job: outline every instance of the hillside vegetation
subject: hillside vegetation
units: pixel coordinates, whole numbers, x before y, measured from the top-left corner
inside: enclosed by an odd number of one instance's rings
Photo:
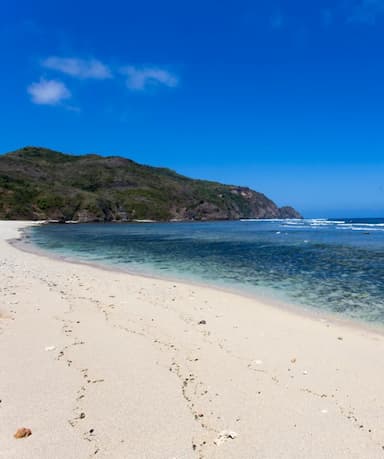
[[[300,218],[299,214],[291,207],[278,208],[275,203],[262,194],[245,187],[226,185],[209,181],[190,179],[168,169],[145,166],[128,159],[114,156],[106,157],[91,155],[74,156],[38,147],[27,147],[0,156],[0,219],[24,219],[33,220],[48,219],[64,221],[128,221],[148,219],[160,221],[179,220],[218,220],[248,218]]]

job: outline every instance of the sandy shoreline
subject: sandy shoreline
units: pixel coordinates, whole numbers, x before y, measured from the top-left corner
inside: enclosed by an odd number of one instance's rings
[[[265,305],[253,299],[205,287],[143,277],[60,261],[21,251],[7,243],[26,222],[0,222],[0,457],[9,458],[178,458],[384,458],[384,426],[382,422],[384,395],[382,384],[384,373],[384,336],[373,331],[316,319]],[[18,426],[32,429],[32,437],[17,440],[12,437]]]
[[[302,304],[294,304],[287,298],[282,299],[275,296],[268,290],[257,292],[251,291],[233,286],[229,287],[208,282],[204,283],[196,279],[187,279],[173,278],[169,275],[160,276],[153,273],[149,273],[144,271],[140,272],[116,266],[73,258],[40,248],[36,245],[27,241],[26,236],[29,225],[19,230],[19,234],[17,238],[8,240],[8,243],[16,248],[16,249],[62,262],[92,267],[103,271],[127,274],[131,276],[149,279],[154,281],[158,280],[187,285],[191,287],[201,288],[215,290],[219,293],[234,295],[255,301],[257,303],[261,303],[266,306],[284,310],[302,317],[303,315],[315,320],[325,321],[333,324],[355,328],[384,335],[384,325],[376,322],[363,321],[346,315],[329,310],[321,309]],[[37,223],[33,223],[34,226],[48,223],[44,221]]]

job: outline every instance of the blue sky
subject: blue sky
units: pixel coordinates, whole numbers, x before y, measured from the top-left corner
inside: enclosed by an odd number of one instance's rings
[[[292,204],[306,216],[384,216],[384,0],[280,1],[147,1],[92,1],[2,0],[0,21],[0,47],[2,84],[0,88],[1,151],[6,152],[27,145],[40,145],[76,154],[95,153],[126,156],[146,164],[166,166],[186,175],[249,186],[268,195],[280,205]]]

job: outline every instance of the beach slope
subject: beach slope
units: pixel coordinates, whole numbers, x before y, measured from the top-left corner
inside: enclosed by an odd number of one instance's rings
[[[53,259],[19,250],[8,243],[28,222],[0,222],[0,458],[115,458],[171,459],[202,458],[225,459],[302,458],[384,458],[384,425],[382,421],[384,406],[384,338],[379,332],[287,310],[252,299],[209,288],[136,276]],[[14,434],[21,426],[31,429],[32,436],[15,440]]]

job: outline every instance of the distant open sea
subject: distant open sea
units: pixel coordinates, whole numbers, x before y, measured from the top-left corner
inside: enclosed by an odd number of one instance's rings
[[[384,323],[384,219],[308,219],[304,220],[251,220],[230,222],[182,223],[101,224],[59,224],[34,227],[27,232],[27,240],[40,248],[71,259],[122,269],[136,273],[207,284],[266,297],[288,303],[342,314],[359,320]]]

